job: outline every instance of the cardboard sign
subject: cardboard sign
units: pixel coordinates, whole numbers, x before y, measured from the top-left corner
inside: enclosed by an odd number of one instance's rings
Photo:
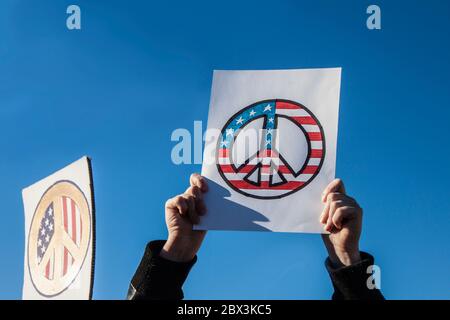
[[[321,194],[324,189],[335,177],[336,150],[341,68],[323,69],[248,71],[215,71],[214,74],[202,171],[202,175],[209,179],[210,190],[205,199],[208,211],[196,229],[245,230],[322,233],[323,229],[318,220],[322,209]]]
[[[70,165],[23,190],[23,198],[25,214],[25,247],[23,299],[91,299],[94,269],[94,253],[95,237],[93,184],[90,158],[84,157]]]

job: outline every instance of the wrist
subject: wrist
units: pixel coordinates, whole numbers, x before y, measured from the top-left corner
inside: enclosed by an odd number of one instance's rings
[[[193,260],[196,254],[196,250],[188,243],[180,238],[174,238],[170,237],[166,242],[161,250],[160,255],[164,259],[176,262],[188,262]]]
[[[329,252],[329,257],[332,264],[336,267],[341,267],[350,266],[355,264],[361,261],[361,257],[359,249],[355,249],[357,250],[345,251],[347,250],[340,251],[342,250],[336,250]]]

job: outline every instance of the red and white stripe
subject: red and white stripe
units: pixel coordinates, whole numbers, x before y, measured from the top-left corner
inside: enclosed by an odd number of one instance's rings
[[[321,131],[319,126],[316,121],[307,110],[298,105],[288,102],[276,101],[276,114],[288,116],[292,120],[303,127],[307,133],[309,137],[310,141],[322,141]]]
[[[300,187],[314,175],[318,169],[317,165],[307,166],[299,176],[295,177],[287,166],[282,164],[276,166],[276,163],[283,163],[276,153],[276,152],[269,150],[265,150],[237,172],[236,173],[231,165],[220,165],[220,169],[228,181],[235,187],[242,190],[252,190],[248,192],[256,195],[277,196]],[[253,162],[258,163],[262,163],[261,169],[261,184],[256,186],[243,180],[251,171],[255,169],[256,164],[250,164]],[[275,170],[281,173],[288,182],[275,186],[270,186],[270,176]],[[227,154],[224,151],[222,155]]]
[[[302,174],[308,174],[312,172],[314,175],[313,168],[317,169],[321,162],[324,154],[323,149],[324,145],[320,127],[316,120],[312,117],[310,113],[302,107],[296,104],[290,102],[280,101],[276,101],[276,114],[281,115],[285,115],[289,116],[292,120],[303,127],[307,133],[311,146],[311,153],[307,164],[306,169]]]
[[[275,196],[283,194],[288,190],[293,190],[300,187],[311,179],[317,171],[324,155],[323,148],[324,144],[320,126],[307,110],[295,104],[281,101],[276,101],[276,114],[288,116],[292,120],[304,128],[308,136],[311,146],[311,152],[306,166],[300,175],[294,176],[287,166],[285,166],[274,150],[265,150],[249,161],[249,163],[238,172],[234,171],[229,153],[229,149],[219,149],[218,154],[218,163],[223,174],[228,181],[235,187],[242,190],[251,190],[250,192],[256,195]],[[243,180],[245,176],[254,169],[256,165],[262,163],[261,181],[261,185],[257,186],[251,184]],[[269,186],[269,180],[272,170],[278,170],[288,182],[277,186]],[[272,162],[275,168],[270,167]]]
[[[52,252],[52,253],[46,265],[45,270],[45,277],[50,280],[53,279],[54,275],[55,263],[55,257],[54,248]]]
[[[82,224],[80,212],[78,207],[74,201],[71,198],[63,196],[61,199],[63,211],[62,214],[62,225],[64,226],[64,230],[78,247],[80,246],[82,234]],[[61,276],[64,276],[69,270],[74,263],[74,259],[66,247],[53,247],[49,260],[48,260],[44,270],[44,276],[50,280],[54,279],[55,272],[59,272],[57,267],[61,267]],[[60,255],[62,261],[56,261],[56,254],[55,250],[61,250]]]
[[[62,222],[65,231],[76,245],[79,247],[81,242],[82,230],[82,224],[80,212],[78,207],[74,201],[71,198],[63,196],[62,199],[62,207],[63,209]],[[65,275],[73,264],[74,263],[74,259],[70,254],[68,250],[64,246],[62,257],[63,261],[62,262],[63,267],[62,270],[62,275]]]

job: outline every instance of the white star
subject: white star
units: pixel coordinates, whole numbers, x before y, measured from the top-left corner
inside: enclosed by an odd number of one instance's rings
[[[221,142],[221,147],[227,147],[228,143],[228,141],[224,140],[222,141]]]
[[[251,110],[249,116],[250,114],[250,117],[254,116],[256,113],[253,109]]]
[[[41,246],[42,245],[42,241],[39,237],[38,242],[38,246]]]
[[[266,135],[271,135],[273,130],[274,129],[271,128],[267,129]]]
[[[41,257],[39,255],[37,261],[38,259],[38,263],[42,262],[41,261]]]
[[[233,136],[234,132],[235,131],[231,128],[229,129],[227,129],[226,132],[226,136],[230,136],[229,135]]]
[[[51,222],[50,225],[48,227],[49,231],[52,231],[53,229],[53,225]]]
[[[44,246],[41,247],[41,252],[44,253],[46,249],[46,247]]]
[[[49,235],[47,234],[45,238],[45,242],[48,243],[50,239]]]
[[[45,221],[45,226],[49,226],[48,225],[50,221],[47,219]]]
[[[269,122],[272,123],[274,122],[274,118],[269,118]]]
[[[244,119],[243,120],[242,116],[236,121],[236,125],[237,123],[238,125],[243,123]]]
[[[46,234],[44,227],[41,231],[41,235],[44,236],[45,236],[45,232]]]
[[[273,108],[269,105],[267,105],[264,109],[264,111],[262,112],[271,111],[271,108]]]
[[[49,217],[50,215],[51,217],[53,213],[53,209],[50,207],[48,210]]]
[[[266,146],[271,144],[271,140],[266,140],[265,145],[266,143]]]

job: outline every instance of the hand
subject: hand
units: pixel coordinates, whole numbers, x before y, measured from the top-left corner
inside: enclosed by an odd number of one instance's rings
[[[322,202],[326,203],[319,221],[324,225],[324,230],[331,234],[323,234],[322,237],[329,254],[330,259],[332,264],[336,267],[348,266],[356,263],[361,260],[359,248],[359,242],[362,226],[362,209],[354,199],[346,195],[343,182],[339,179],[336,179],[327,186],[322,195]]]
[[[199,223],[199,216],[206,214],[206,208],[203,202],[203,193],[208,191],[206,180],[198,174],[192,174],[190,178],[190,186],[185,193],[168,200],[165,206],[165,218],[168,231],[168,239],[160,252],[160,256],[171,261],[182,262],[186,262],[190,261],[194,258],[198,251],[206,234],[206,231],[198,230],[193,230],[193,225]]]

